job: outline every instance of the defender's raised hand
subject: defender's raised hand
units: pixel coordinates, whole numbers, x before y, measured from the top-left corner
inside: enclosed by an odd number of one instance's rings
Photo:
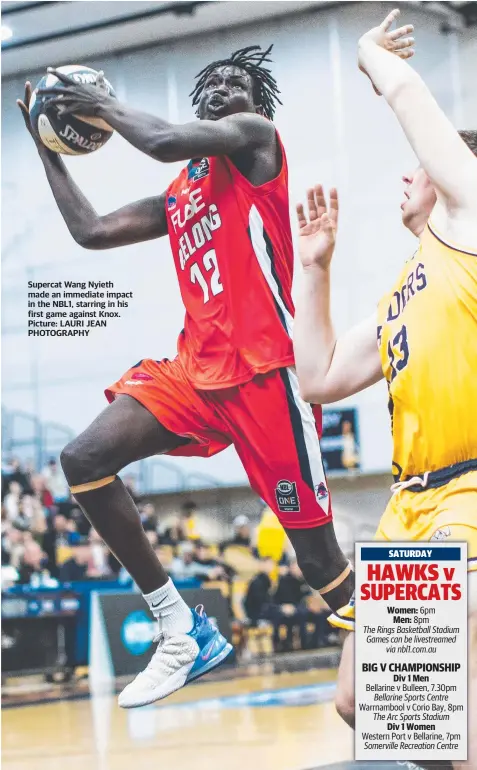
[[[412,36],[414,29],[413,25],[405,25],[394,30],[390,28],[400,15],[400,9],[395,9],[388,14],[381,24],[373,28],[362,36],[359,41],[360,46],[368,42],[372,42],[404,59],[410,58],[414,53],[412,46],[415,42]]]
[[[391,31],[392,24],[398,19],[400,13],[399,9],[393,9],[379,26],[373,28],[366,33],[360,38],[358,46],[358,61],[360,70],[369,77],[364,60],[364,54],[367,45],[372,44],[376,45],[404,60],[411,58],[415,52],[413,48],[415,41],[412,35],[414,29],[413,25],[405,25]],[[376,93],[381,94],[373,83]]]
[[[329,206],[327,206],[322,185],[317,185],[312,189],[307,190],[308,219],[302,204],[297,204],[297,211],[299,230],[299,253],[302,265],[305,269],[316,266],[326,269],[330,264],[334,249],[336,240],[339,207],[337,189],[331,188]]]

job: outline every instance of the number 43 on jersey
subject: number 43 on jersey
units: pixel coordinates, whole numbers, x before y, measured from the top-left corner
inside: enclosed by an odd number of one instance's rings
[[[390,374],[390,382],[392,382],[399,372],[403,370],[407,365],[409,358],[409,346],[408,342],[407,329],[405,325],[403,325],[391,342],[389,340],[387,349],[391,371]]]

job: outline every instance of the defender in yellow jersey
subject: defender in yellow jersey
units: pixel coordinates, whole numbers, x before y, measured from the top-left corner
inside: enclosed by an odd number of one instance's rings
[[[358,55],[360,69],[370,77],[376,92],[383,96],[394,111],[420,163],[418,170],[405,178],[405,200],[401,206],[403,223],[421,240],[414,257],[405,264],[393,287],[379,303],[378,312],[340,337],[335,336],[330,316],[330,264],[334,249],[338,217],[338,195],[331,189],[328,207],[321,186],[308,191],[308,218],[302,206],[298,207],[300,257],[303,268],[301,296],[297,304],[294,333],[296,365],[302,396],[313,403],[329,403],[350,396],[384,378],[388,382],[393,438],[393,495],[381,520],[375,537],[385,540],[464,540],[468,542],[469,570],[469,723],[477,722],[477,157],[477,131],[456,132],[419,76],[403,61],[413,54],[412,26],[390,29],[399,12],[394,10],[381,24],[360,38]],[[354,727],[353,656],[352,634],[345,640],[339,674],[336,707],[348,724]],[[454,769],[477,770],[477,730],[470,733],[467,762],[453,762]],[[335,625],[352,631],[354,625],[354,602],[333,615]]]
[[[392,422],[394,493],[381,520],[375,537],[379,540],[466,540],[468,544],[468,571],[477,571],[477,280],[477,253],[451,246],[438,234],[429,220],[421,236],[420,245],[412,259],[406,263],[392,291],[383,297],[378,306],[378,345],[382,368],[389,390],[389,409]],[[349,622],[335,624],[349,627]]]
[[[412,259],[407,262],[391,290],[379,303],[377,317],[378,346],[382,369],[389,388],[389,401],[393,438],[393,473],[396,482],[473,459],[477,468],[477,406],[476,389],[477,367],[477,254],[451,247],[438,237],[432,223],[428,222],[420,237],[420,245]]]

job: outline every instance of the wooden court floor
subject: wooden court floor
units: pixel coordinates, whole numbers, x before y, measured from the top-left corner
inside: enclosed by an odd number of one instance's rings
[[[2,767],[6,770],[187,770],[304,770],[352,759],[352,733],[337,716],[331,700],[334,674],[331,670],[263,675],[228,681],[198,684],[188,687],[155,706],[127,711],[119,709],[114,695],[5,709],[2,716]]]

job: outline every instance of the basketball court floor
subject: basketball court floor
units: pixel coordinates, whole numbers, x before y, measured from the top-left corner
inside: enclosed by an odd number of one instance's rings
[[[352,733],[337,716],[332,701],[335,685],[336,669],[328,669],[275,673],[262,671],[257,674],[221,681],[207,680],[188,687],[155,706],[125,711],[118,708],[114,694],[13,707],[4,709],[2,723],[2,763],[4,770],[142,770],[148,768],[173,770],[303,770],[346,763],[352,758]]]

